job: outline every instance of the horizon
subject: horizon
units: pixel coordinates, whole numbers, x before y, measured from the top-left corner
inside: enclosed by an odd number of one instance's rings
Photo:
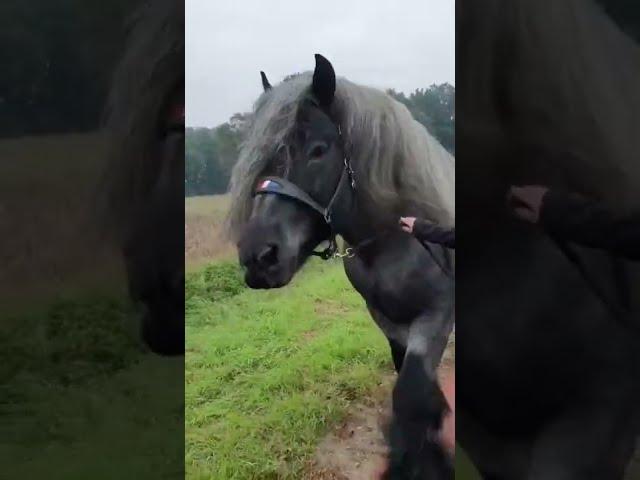
[[[222,126],[222,125],[229,124],[230,120],[236,115],[250,115],[252,112],[252,107],[250,110],[242,112],[235,112],[232,114],[225,120],[221,122],[216,125],[197,125],[185,123],[185,129],[205,129],[214,130]],[[409,93],[389,87],[385,91],[390,89],[394,91],[395,93],[404,95],[408,98],[419,90],[425,90],[429,88],[434,85],[439,86],[449,84],[455,89],[455,83],[448,81],[437,83],[432,82],[428,87],[418,87]]]

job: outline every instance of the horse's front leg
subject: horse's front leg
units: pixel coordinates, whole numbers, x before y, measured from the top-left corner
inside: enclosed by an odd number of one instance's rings
[[[387,338],[390,348],[393,362],[396,373],[400,373],[406,353],[406,347],[408,327],[404,325],[397,325],[392,322],[383,314],[378,310],[368,304],[367,307],[371,315],[375,322]]]
[[[449,454],[445,452],[439,440],[443,420],[449,409],[446,400],[438,383],[436,370],[444,351],[451,328],[450,311],[417,318],[412,324],[409,331],[406,353],[393,393],[393,416],[390,435],[391,447],[389,469],[383,478],[389,480],[412,479],[454,479],[453,466]]]
[[[396,372],[399,374],[402,368],[402,367],[406,353],[406,347],[399,342],[393,339],[388,339],[391,351],[392,358]]]

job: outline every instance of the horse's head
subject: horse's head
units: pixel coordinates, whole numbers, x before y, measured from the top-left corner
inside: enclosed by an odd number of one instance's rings
[[[330,205],[341,181],[345,166],[343,146],[339,127],[332,119],[330,114],[336,87],[336,79],[333,67],[324,57],[316,54],[316,66],[308,93],[301,98],[296,109],[294,122],[281,144],[273,151],[259,180],[253,201],[251,214],[239,237],[238,246],[240,261],[245,269],[245,280],[251,288],[275,288],[287,285],[318,244],[331,237],[331,229],[320,211]],[[270,194],[266,185],[293,190],[293,196]],[[263,73],[262,81],[266,96],[272,94],[272,88]],[[319,208],[315,209],[299,197],[306,196]],[[271,184],[267,183],[264,177],[272,177]]]

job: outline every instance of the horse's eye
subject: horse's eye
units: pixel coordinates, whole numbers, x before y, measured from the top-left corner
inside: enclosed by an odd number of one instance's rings
[[[283,163],[281,162],[277,164],[275,169],[277,176],[284,176],[286,172],[286,165]]]
[[[314,159],[314,158],[318,158],[320,157],[326,153],[328,149],[328,145],[323,142],[320,142],[312,144],[308,151],[308,157]]]
[[[282,176],[286,171],[287,164],[285,159],[274,156],[269,162],[266,171],[270,175]]]

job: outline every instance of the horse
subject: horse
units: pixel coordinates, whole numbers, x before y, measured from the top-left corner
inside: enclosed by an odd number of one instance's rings
[[[533,480],[622,479],[635,445],[640,422],[639,339],[628,323],[638,317],[637,268],[604,252],[568,245],[512,218],[504,204],[510,184],[542,184],[598,199],[620,213],[640,210],[640,163],[637,159],[640,143],[635,119],[640,111],[638,48],[592,1],[566,1],[490,0],[486,2],[459,2],[457,37],[457,224],[457,424],[457,439],[486,480]]]
[[[272,86],[261,71],[263,92],[256,102],[250,128],[231,177],[230,189],[232,198],[227,227],[237,247],[247,286],[258,290],[285,287],[311,256],[342,257],[347,278],[365,301],[370,314],[388,340],[397,377],[393,392],[393,417],[389,434],[391,449],[386,479],[453,478],[452,462],[435,438],[448,408],[435,374],[454,322],[453,254],[438,245],[425,247],[398,227],[399,215],[411,212],[446,226],[454,223],[454,158],[417,122],[405,107],[380,91],[337,78],[331,62],[316,54],[314,73],[306,72]],[[350,247],[342,254],[336,249],[335,236],[340,235]],[[315,250],[328,241],[327,249]]]
[[[126,51],[113,77],[106,104],[104,124],[109,140],[109,148],[107,166],[98,189],[98,213],[105,228],[112,236],[124,258],[130,297],[143,306],[142,338],[152,351],[165,355],[184,354],[184,238],[183,234],[184,200],[184,6],[172,0],[144,3],[132,16]]]

